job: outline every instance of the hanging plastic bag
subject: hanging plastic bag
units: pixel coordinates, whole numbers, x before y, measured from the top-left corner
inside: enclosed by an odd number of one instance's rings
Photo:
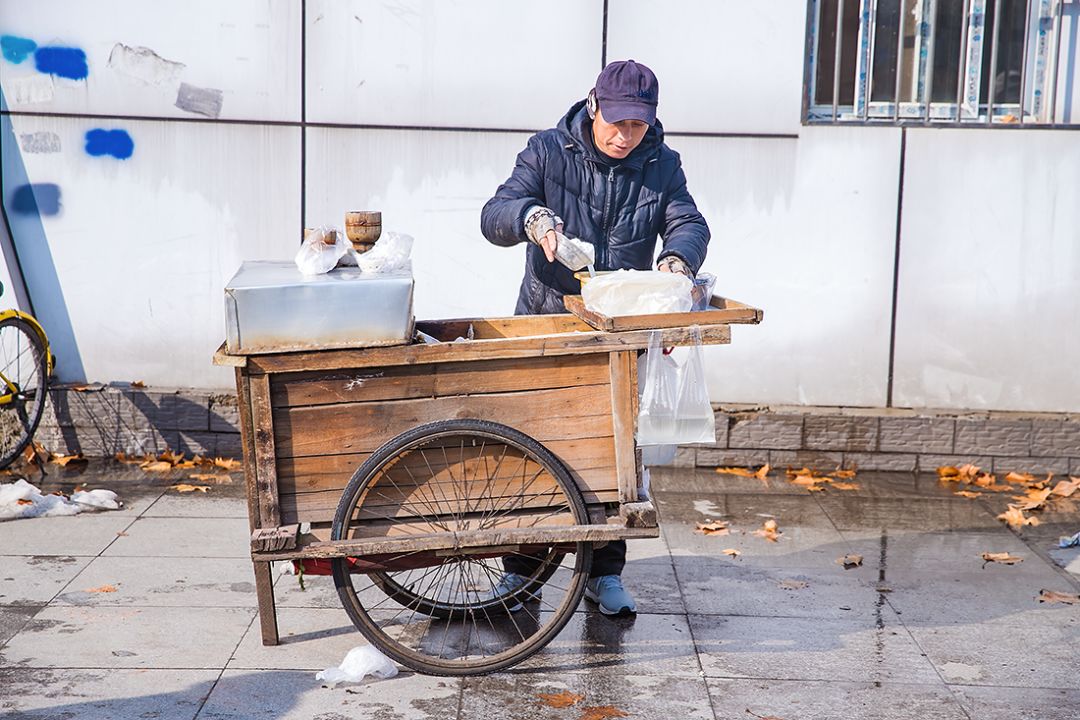
[[[351,249],[351,245],[345,236],[341,231],[328,227],[322,226],[306,234],[300,249],[294,258],[299,271],[305,275],[315,275],[327,273],[335,267],[339,262]]]
[[[715,443],[715,421],[705,382],[700,332],[696,326],[691,330],[694,343],[686,360],[681,367],[663,351],[660,331],[651,332],[646,361],[646,379],[639,407],[637,441],[639,445],[674,445],[690,443]]]
[[[363,253],[352,252],[356,262],[362,272],[373,274],[382,274],[411,271],[411,264],[410,255],[414,240],[412,236],[403,233],[387,232],[380,237],[371,250]]]

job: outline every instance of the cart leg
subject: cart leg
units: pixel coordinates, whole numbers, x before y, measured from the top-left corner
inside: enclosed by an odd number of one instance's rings
[[[276,610],[273,591],[273,580],[270,562],[253,562],[258,605],[258,609],[263,645],[269,646],[279,644],[279,638],[276,615]]]

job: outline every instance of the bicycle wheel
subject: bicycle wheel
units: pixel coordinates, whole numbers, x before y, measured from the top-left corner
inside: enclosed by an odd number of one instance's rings
[[[333,572],[340,599],[351,619],[367,639],[395,660],[424,674],[465,675],[492,672],[515,664],[542,648],[566,625],[583,596],[592,556],[591,542],[497,544],[500,530],[546,530],[589,522],[582,494],[560,460],[535,440],[509,427],[480,420],[448,420],[417,427],[395,438],[374,453],[354,474],[338,505],[331,536],[334,540],[370,537],[414,537],[480,531],[492,533],[493,545],[430,551],[413,551],[375,557],[334,560]],[[522,558],[528,570],[519,572],[520,584],[506,586],[502,564],[505,558]]]
[[[10,317],[0,321],[0,391],[0,440],[0,468],[7,467],[25,448],[30,442],[43,414],[46,399],[47,379],[46,350],[44,344],[31,324],[18,317]]]

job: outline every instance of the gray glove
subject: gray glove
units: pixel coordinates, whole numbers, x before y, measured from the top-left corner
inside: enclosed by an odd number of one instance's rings
[[[657,263],[657,269],[660,270],[684,275],[692,279],[694,278],[694,274],[690,268],[683,260],[676,256],[672,255],[668,255],[661,258]]]
[[[541,239],[550,231],[554,230],[563,225],[563,221],[548,208],[536,205],[529,208],[526,212],[524,224],[526,234],[530,241],[539,244]]]

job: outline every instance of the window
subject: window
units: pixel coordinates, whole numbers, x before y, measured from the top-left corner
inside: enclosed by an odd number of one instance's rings
[[[804,117],[809,122],[874,122],[1053,123],[1061,38],[1061,0],[809,0],[805,103]]]

